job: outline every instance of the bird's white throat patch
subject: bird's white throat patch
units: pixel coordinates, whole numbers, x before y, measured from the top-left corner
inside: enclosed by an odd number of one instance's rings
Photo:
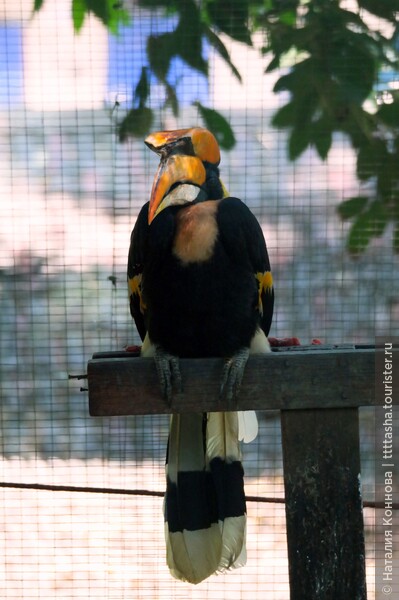
[[[171,191],[165,197],[162,202],[169,206],[174,205],[180,205],[192,202],[197,199],[198,195],[200,194],[201,188],[195,185],[191,184],[186,184],[182,183],[184,184],[180,184]]]

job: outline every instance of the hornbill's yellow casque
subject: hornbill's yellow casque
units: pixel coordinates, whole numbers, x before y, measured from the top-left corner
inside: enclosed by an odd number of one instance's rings
[[[154,356],[164,394],[170,401],[173,385],[181,386],[178,357],[224,357],[226,361],[222,376],[221,391],[228,405],[238,392],[249,352],[266,352],[270,349],[267,339],[273,313],[273,288],[269,261],[261,227],[244,203],[228,194],[219,177],[220,152],[215,138],[208,130],[195,128],[153,133],[144,142],[162,158],[153,185],[150,201],[143,206],[132,233],[128,261],[128,278],[131,312],[143,342],[142,356]],[[239,438],[249,442],[256,436],[257,426],[255,414],[231,412],[221,413],[172,415],[166,467],[167,485],[164,506],[168,566],[175,577],[197,584],[213,573],[243,565],[246,559],[245,544],[246,512]]]

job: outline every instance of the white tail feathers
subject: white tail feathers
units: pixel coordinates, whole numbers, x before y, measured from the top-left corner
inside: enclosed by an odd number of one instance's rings
[[[221,538],[218,524],[212,524],[209,528],[195,531],[184,530],[181,532],[169,532],[168,523],[165,521],[166,558],[169,569],[174,578],[194,584],[199,583],[214,573],[217,569],[214,565],[218,565],[221,552]]]
[[[166,468],[167,488],[164,505],[167,565],[175,578],[195,584],[199,583],[211,575],[242,566],[246,564],[246,512],[243,473],[241,462],[240,441],[251,442],[258,435],[258,422],[254,411],[220,413],[172,415],[171,419]],[[251,343],[250,352],[254,354],[270,352],[270,346],[264,333],[259,328]],[[147,336],[143,345],[142,356],[153,356],[151,343]]]
[[[236,412],[171,416],[171,423],[166,471],[167,475],[167,491],[164,504],[167,563],[172,575],[176,578],[196,584],[213,574],[244,565],[246,561],[245,539],[246,531],[246,515],[241,456],[238,438],[238,417]]]
[[[243,441],[245,443],[250,443],[257,437],[258,433],[258,422],[257,417],[255,411],[238,411],[238,437],[239,441]]]
[[[230,490],[226,481],[221,481],[220,485],[224,488],[220,493],[220,503],[222,504],[231,498],[223,498],[223,494],[229,495],[235,491],[242,495],[242,514],[234,516],[229,514],[219,521],[220,534],[222,542],[222,550],[216,572],[222,572],[226,570],[243,566],[246,562],[246,513],[243,482],[243,471],[241,465],[241,453],[238,435],[239,428],[237,411],[226,413],[209,413],[206,439],[207,459],[212,471],[212,461],[222,459],[225,463],[226,468],[222,469],[221,476],[227,475],[230,465],[240,465],[241,471],[241,479],[235,483],[243,488],[234,490]],[[234,507],[233,510],[225,512],[234,512]]]

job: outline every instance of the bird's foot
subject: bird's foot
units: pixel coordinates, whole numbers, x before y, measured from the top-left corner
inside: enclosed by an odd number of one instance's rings
[[[249,348],[243,348],[226,361],[222,374],[222,379],[220,391],[220,396],[226,399],[229,404],[231,402],[237,398],[243,377],[246,365],[249,355]]]
[[[177,388],[178,392],[182,392],[182,382],[179,364],[179,358],[176,356],[168,353],[159,346],[156,346],[155,351],[154,358],[163,396],[167,401],[170,406],[172,399],[173,384]]]

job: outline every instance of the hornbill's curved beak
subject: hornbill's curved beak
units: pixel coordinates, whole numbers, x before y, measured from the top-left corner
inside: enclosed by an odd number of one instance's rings
[[[171,188],[175,183],[191,183],[200,186],[206,181],[206,173],[205,168],[201,160],[194,156],[174,155],[164,159],[162,159],[154,179],[150,199],[148,218],[149,225],[156,215],[164,208],[169,205],[166,195]]]
[[[170,204],[165,196],[175,183],[189,183],[200,186],[206,181],[206,172],[204,163],[209,163],[217,166],[220,161],[220,152],[218,144],[212,133],[203,128],[197,127],[193,128],[156,132],[149,135],[145,140],[145,144],[152,150],[161,156],[161,162],[155,177],[151,194],[148,220],[149,224],[160,211]]]

